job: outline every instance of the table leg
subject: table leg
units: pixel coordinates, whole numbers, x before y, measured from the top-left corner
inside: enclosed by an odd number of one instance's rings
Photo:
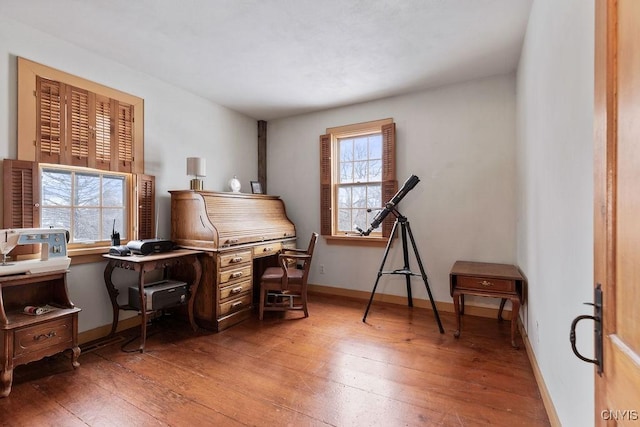
[[[200,283],[202,271],[202,267],[197,255],[193,256],[192,266],[194,273],[194,281],[192,284],[190,289],[191,293],[188,305],[188,312],[190,323],[194,332],[196,332],[198,328],[194,315],[194,308],[195,300],[198,288]]]
[[[498,314],[498,320],[500,321],[504,320],[503,319],[502,315],[505,304],[507,300],[507,298],[502,298],[501,301]]]
[[[515,336],[517,327],[517,323],[519,315],[520,301],[516,298],[511,299],[512,305],[511,329],[511,343],[513,348],[519,348],[515,340]]]
[[[110,331],[109,336],[113,336],[115,334],[119,318],[119,306],[117,301],[117,297],[119,293],[118,288],[117,290],[112,281],[112,274],[115,268],[115,261],[109,261],[105,269],[104,274],[104,279],[105,283],[110,299],[112,306],[113,313],[112,320],[112,326]]]
[[[463,295],[454,294],[453,298],[454,306],[456,317],[456,329],[453,334],[456,339],[460,336],[461,326],[461,300],[463,305]]]
[[[141,321],[141,334],[139,350],[143,354],[144,350],[146,340],[147,320],[147,309],[146,296],[144,290],[144,275],[145,273],[144,268],[141,268],[139,272],[138,282],[140,303]]]

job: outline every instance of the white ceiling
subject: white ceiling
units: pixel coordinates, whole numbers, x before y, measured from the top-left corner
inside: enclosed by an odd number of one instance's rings
[[[257,119],[266,120],[366,101],[513,71],[517,66],[532,0],[98,0],[0,0],[0,14],[92,51],[100,55]]]

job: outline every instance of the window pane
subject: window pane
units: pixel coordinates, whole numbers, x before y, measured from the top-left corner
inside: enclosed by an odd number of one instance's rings
[[[103,182],[102,195],[103,203],[102,201],[103,206],[123,207],[124,201],[124,187],[125,181],[124,177],[103,176]]]
[[[338,214],[339,212],[338,219],[338,231],[342,232],[346,232],[351,230],[351,210],[349,209],[339,209]]]
[[[359,137],[354,139],[354,160],[366,160],[368,157],[368,137]]]
[[[366,182],[367,180],[367,170],[368,162],[366,161],[358,161],[353,163],[354,181],[357,182]]]
[[[382,187],[380,184],[371,184],[367,186],[367,208],[373,209],[377,209],[383,206],[386,201],[382,201],[381,197],[381,193]]]
[[[100,206],[100,176],[94,175],[76,174],[76,183],[75,206]]]
[[[366,208],[367,203],[366,186],[362,185],[363,186],[352,186],[352,206],[355,208]]]
[[[382,164],[381,160],[370,160],[368,163],[368,181],[382,181]]]
[[[98,241],[100,238],[100,210],[97,208],[76,208],[74,211],[74,216],[73,239],[76,242],[88,242]]]
[[[380,134],[369,135],[369,159],[382,159],[382,135]]]
[[[43,170],[41,177],[42,197],[42,206],[71,206],[72,197],[71,174],[70,172],[63,171]]]
[[[358,227],[364,230],[368,229],[369,222],[367,222],[367,213],[365,209],[357,209],[353,211],[353,218],[352,231],[357,232],[356,227]]]
[[[344,162],[353,161],[353,139],[339,139],[339,161]]]
[[[62,228],[70,231],[71,225],[71,208],[51,208],[43,207],[41,210],[41,227],[48,228]]]
[[[348,162],[346,163],[341,163],[340,166],[340,178],[339,183],[349,183],[353,182],[353,164],[352,162]]]
[[[127,239],[126,233],[126,229],[124,225],[124,209],[103,209],[103,215],[101,236],[101,240],[110,240],[113,230],[120,233],[120,239]]]
[[[350,208],[351,206],[351,188],[349,187],[340,187],[338,190],[338,204],[339,208]]]

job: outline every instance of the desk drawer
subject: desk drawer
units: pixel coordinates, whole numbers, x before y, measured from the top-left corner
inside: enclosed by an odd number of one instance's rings
[[[15,331],[14,357],[38,351],[59,345],[65,343],[69,343],[69,347],[73,340],[73,320],[71,316],[66,317],[19,329]]]
[[[233,312],[238,311],[244,308],[251,307],[252,299],[252,294],[247,294],[239,298],[235,299],[219,305],[219,310],[218,317],[221,317],[229,313]]]
[[[235,283],[229,286],[224,287],[220,289],[220,301],[224,300],[230,297],[236,297],[244,293],[248,292],[252,289],[252,285],[251,280],[246,280],[239,283]]]
[[[493,292],[515,293],[515,284],[513,280],[466,276],[458,276],[456,288],[459,289],[464,289],[480,291]]]
[[[271,242],[273,243],[259,245],[254,247],[253,252],[254,257],[261,257],[268,256],[276,254],[281,251],[282,247],[282,242]]]
[[[252,267],[251,263],[246,265],[238,268],[221,271],[219,276],[219,287],[226,286],[227,282],[235,281],[239,279],[252,278]]]
[[[252,259],[252,252],[250,249],[248,250],[234,252],[230,252],[222,254],[219,258],[220,268],[223,268],[231,266],[235,266],[246,263],[250,262]]]

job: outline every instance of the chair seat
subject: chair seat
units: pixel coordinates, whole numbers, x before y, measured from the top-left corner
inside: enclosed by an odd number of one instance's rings
[[[261,278],[261,282],[276,282],[281,283],[283,275],[283,271],[281,267],[268,267],[264,272]],[[293,283],[301,281],[305,271],[293,268],[287,269],[289,282],[293,282]]]
[[[313,251],[318,237],[318,233],[313,233],[307,250],[299,249],[284,249],[278,256],[279,267],[267,267],[260,278],[260,294],[259,317],[262,321],[264,311],[304,310],[304,316],[308,318],[307,299],[307,283]],[[293,300],[301,302],[296,304]]]

